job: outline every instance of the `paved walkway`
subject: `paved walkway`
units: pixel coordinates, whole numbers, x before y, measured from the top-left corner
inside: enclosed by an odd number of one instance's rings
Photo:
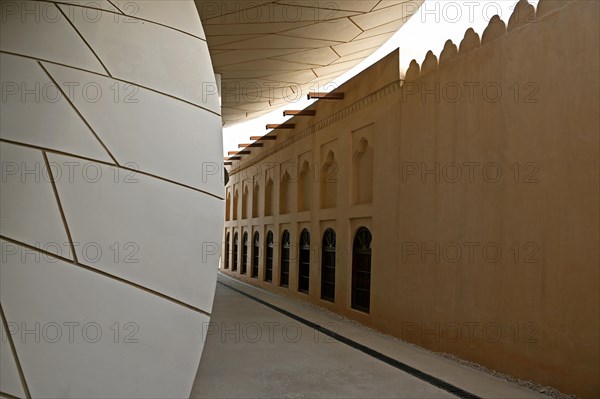
[[[248,285],[220,274],[211,323],[207,330],[207,339],[191,398],[440,398],[472,397],[525,399],[547,397],[461,365],[337,317],[296,300],[279,296]],[[335,330],[342,338],[333,339],[320,326]]]

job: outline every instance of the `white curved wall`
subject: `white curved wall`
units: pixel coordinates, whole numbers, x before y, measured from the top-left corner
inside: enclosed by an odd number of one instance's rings
[[[216,84],[202,27],[192,0],[110,2],[106,0],[49,2],[37,1],[1,2],[0,62],[1,76],[0,144],[2,171],[0,194],[1,237],[0,296],[2,327],[0,351],[0,394],[22,397],[121,398],[181,398],[189,396],[203,347],[203,334],[210,317],[216,280],[224,208],[221,120]]]

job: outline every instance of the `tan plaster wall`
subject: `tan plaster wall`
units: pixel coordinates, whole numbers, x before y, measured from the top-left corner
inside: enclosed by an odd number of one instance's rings
[[[242,182],[260,181],[260,196],[264,196],[266,176],[274,178],[273,216],[264,216],[264,198],[259,198],[259,218],[226,222],[227,232],[255,229],[261,232],[261,252],[268,229],[275,234],[273,283],[264,282],[264,255],[260,257],[259,279],[247,277],[225,271],[243,280],[278,293],[307,300],[375,328],[436,351],[447,352],[519,378],[531,380],[588,398],[599,397],[599,289],[599,200],[599,61],[598,3],[590,1],[558,2],[540,1],[537,17],[521,2],[505,33],[500,20],[494,20],[484,35],[484,45],[469,31],[454,59],[449,45],[442,55],[442,66],[430,53],[419,72],[417,63],[407,72],[406,82],[400,87],[398,53],[389,56],[338,89],[347,95],[343,101],[319,101],[309,108],[318,110],[316,117],[296,117],[294,130],[277,132],[277,138],[233,165],[228,191],[243,192]],[[351,248],[355,231],[365,225],[373,234],[371,306],[369,315],[351,308]],[[323,232],[331,226],[337,233],[336,302],[320,300],[320,261]],[[354,205],[356,172],[352,167],[362,137],[368,140],[374,154],[371,203]],[[310,229],[312,252],[310,294],[298,293],[298,238],[303,228]],[[321,209],[322,168],[330,151],[337,162],[335,209]],[[279,287],[279,240],[284,229],[291,232],[292,252],[289,289]],[[297,212],[298,182],[304,161],[312,165],[313,180],[308,211]],[[290,213],[279,214],[280,183],[285,169],[291,176],[287,191]]]

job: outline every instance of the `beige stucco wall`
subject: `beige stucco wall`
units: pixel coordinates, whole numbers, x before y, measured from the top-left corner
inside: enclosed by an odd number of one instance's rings
[[[233,165],[227,192],[239,191],[237,216],[241,216],[243,184],[249,184],[248,213],[251,217],[254,181],[259,181],[259,217],[226,222],[226,233],[260,233],[262,253],[267,229],[275,234],[273,283],[264,282],[264,257],[261,253],[259,279],[250,278],[251,246],[247,274],[227,273],[275,292],[304,299],[381,330],[436,351],[447,352],[523,379],[529,379],[589,398],[600,395],[599,380],[599,169],[599,2],[552,2],[541,0],[535,16],[521,3],[505,34],[501,21],[493,20],[480,47],[477,36],[467,34],[455,58],[447,45],[439,67],[432,53],[423,63],[421,73],[413,65],[401,87],[397,52],[389,56],[340,88],[347,97],[341,101],[320,101],[310,107],[318,111],[315,117],[295,117],[296,129],[277,132],[277,138]],[[351,250],[354,233],[362,225],[373,232],[371,306],[369,315],[351,308]],[[297,246],[293,247],[289,289],[279,287],[279,239],[284,229],[290,230],[294,244],[305,227],[312,233],[311,287],[308,295],[297,292],[298,272]],[[315,171],[309,211],[296,212],[299,195],[297,177],[305,160],[321,169],[331,151],[335,155],[337,190],[335,209],[321,209],[324,174]],[[336,302],[320,300],[321,238],[329,226],[337,232]],[[357,195],[354,165],[363,139],[367,140],[373,151],[372,195]],[[287,169],[291,181],[287,187],[292,213],[279,215],[280,178]],[[264,217],[264,188],[267,175],[274,180],[273,216]],[[355,204],[356,199],[372,197],[372,203]]]

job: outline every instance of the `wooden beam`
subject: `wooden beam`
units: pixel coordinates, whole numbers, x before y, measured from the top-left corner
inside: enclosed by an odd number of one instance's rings
[[[246,144],[239,144],[238,147],[239,148],[259,147],[263,147],[265,145],[262,143],[254,142],[256,143]]]
[[[290,123],[284,123],[282,124],[267,124],[266,127],[267,130],[272,129],[294,129],[295,125],[296,124]]]
[[[283,112],[283,116],[315,116],[316,114],[316,110],[286,110]]]
[[[276,140],[277,136],[275,135],[273,135],[269,134],[271,135],[259,136],[252,136],[251,135],[250,140],[254,141],[263,140]]]
[[[234,156],[232,157],[227,157],[223,159],[226,161],[230,161],[241,160],[241,156]]]
[[[328,99],[341,100],[345,98],[345,97],[344,93],[340,92],[320,93],[322,92],[310,92],[307,96],[308,99]]]
[[[247,155],[251,154],[251,151],[230,151],[229,150],[228,155]]]
[[[233,164],[233,162],[224,162],[224,166],[232,166]]]

